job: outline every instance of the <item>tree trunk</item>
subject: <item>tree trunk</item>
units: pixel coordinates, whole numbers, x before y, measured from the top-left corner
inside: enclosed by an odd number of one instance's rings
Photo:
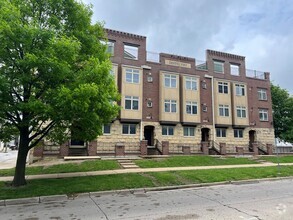
[[[20,140],[18,153],[15,171],[14,177],[13,181],[11,185],[15,187],[26,185],[25,175],[26,161],[27,156],[29,149],[29,139],[28,135],[24,134],[20,134]]]

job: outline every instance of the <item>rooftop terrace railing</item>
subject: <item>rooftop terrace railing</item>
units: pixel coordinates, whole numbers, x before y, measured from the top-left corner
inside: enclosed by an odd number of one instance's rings
[[[207,62],[206,61],[196,60],[196,64],[194,65],[196,65],[196,69],[201,70],[208,70],[207,66]]]
[[[246,76],[248,77],[260,79],[265,79],[265,73],[261,71],[254,70],[248,69],[246,69]]]
[[[160,63],[160,55],[159,53],[147,51],[147,59],[146,57],[147,61],[151,62]]]

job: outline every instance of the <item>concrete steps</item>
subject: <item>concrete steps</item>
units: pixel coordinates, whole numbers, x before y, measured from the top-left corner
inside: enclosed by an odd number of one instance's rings
[[[124,169],[132,169],[139,168],[132,160],[126,159],[119,159],[117,160],[120,166]]]

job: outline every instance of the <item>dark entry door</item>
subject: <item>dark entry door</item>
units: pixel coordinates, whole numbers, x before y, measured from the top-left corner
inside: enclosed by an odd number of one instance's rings
[[[201,131],[201,141],[204,142],[208,142],[209,140],[209,133],[210,129],[208,128],[202,128]]]
[[[154,144],[154,126],[145,126],[144,129],[144,136],[145,140],[149,141],[148,142],[148,146],[153,146]]]
[[[249,151],[253,151],[252,143],[256,142],[255,141],[255,130],[250,130],[249,133]]]

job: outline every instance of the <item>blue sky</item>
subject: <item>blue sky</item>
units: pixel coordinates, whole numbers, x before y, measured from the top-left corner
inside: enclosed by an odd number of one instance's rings
[[[92,4],[94,13],[93,18],[94,21],[104,21],[105,27],[122,31],[143,35],[147,37],[147,50],[155,52],[163,52],[185,56],[193,57],[200,60],[205,60],[205,49],[218,50],[245,56],[247,68],[271,73],[271,80],[293,94],[293,0],[287,0],[176,0],[83,0],[83,2]]]

